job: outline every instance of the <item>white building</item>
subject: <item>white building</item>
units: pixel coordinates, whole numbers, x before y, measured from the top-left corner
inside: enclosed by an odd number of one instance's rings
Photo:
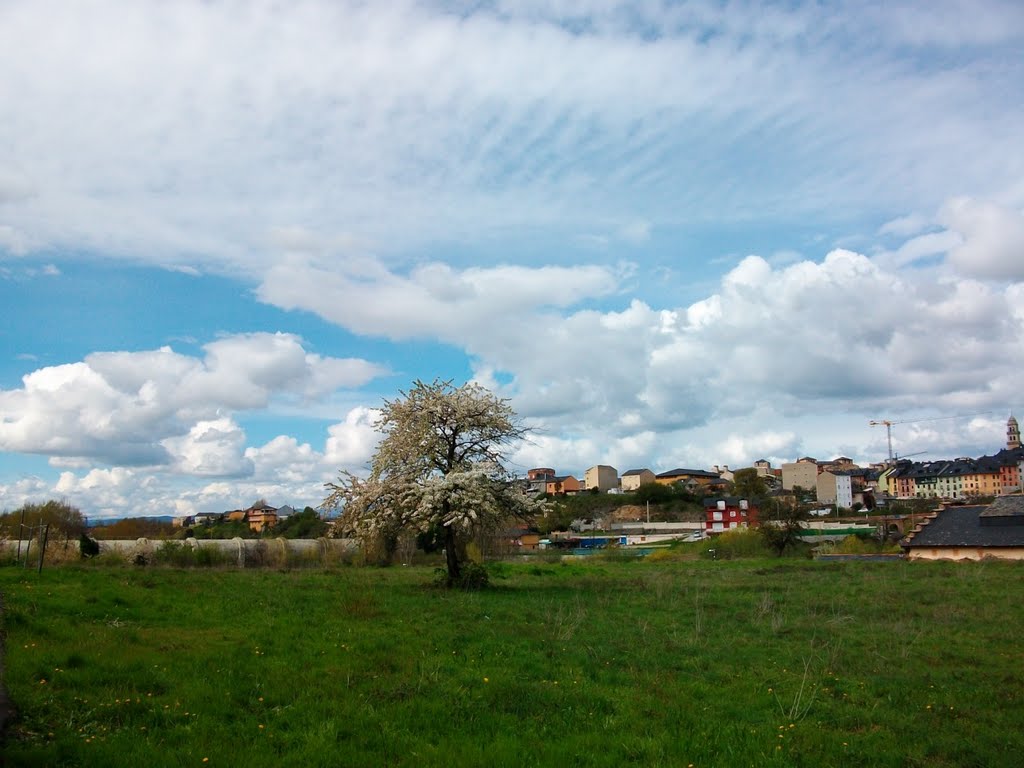
[[[852,477],[848,474],[841,472],[824,471],[817,476],[816,486],[818,502],[828,504],[836,504],[836,506],[849,509],[853,504]]]

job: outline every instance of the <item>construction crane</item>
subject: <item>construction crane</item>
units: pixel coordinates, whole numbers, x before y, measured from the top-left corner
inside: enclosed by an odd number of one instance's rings
[[[888,459],[890,464],[894,462],[894,457],[892,441],[892,425],[905,424],[965,418],[991,414],[991,411],[984,412],[951,416],[901,420],[873,420],[869,421],[869,426],[880,426],[884,425],[886,427],[888,448]]]

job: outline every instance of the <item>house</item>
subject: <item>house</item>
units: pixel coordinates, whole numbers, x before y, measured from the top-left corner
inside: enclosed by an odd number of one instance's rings
[[[909,559],[963,559],[978,560],[988,557],[1005,559],[1024,560],[1024,495],[1001,496],[986,506],[950,506],[931,514],[900,542]]]
[[[852,471],[860,468],[850,457],[841,456],[835,458],[830,461],[822,462],[818,462],[818,469],[819,473],[826,470],[833,471]]]
[[[571,476],[548,477],[545,481],[545,488],[544,492],[549,495],[567,495],[579,493],[581,486],[579,480],[575,477]]]
[[[541,467],[539,468],[533,468],[528,470],[527,475],[527,479],[530,481],[556,476],[556,472],[553,468]]]
[[[556,471],[552,468],[542,467],[544,468],[535,468],[528,470],[525,485],[525,489],[527,493],[534,493],[541,494],[547,492],[546,487],[548,481],[556,477]]]
[[[655,481],[661,484],[669,485],[680,483],[689,488],[698,487],[718,486],[722,484],[721,477],[716,473],[704,470],[678,468],[655,475]]]
[[[634,469],[626,471],[621,477],[621,487],[623,491],[628,492],[636,491],[641,485],[656,482],[655,475],[651,470],[645,468],[643,469]]]
[[[250,530],[260,533],[267,529],[272,528],[278,523],[277,509],[267,504],[263,501],[259,501],[245,511]]]
[[[734,497],[709,497],[704,499],[705,515],[706,513],[705,531],[708,535],[721,533],[732,529],[757,525],[758,517],[758,508],[754,505],[749,504],[748,500]]]
[[[596,465],[586,470],[584,477],[585,490],[597,489],[601,492],[607,492],[619,485],[618,473],[615,468],[607,465]]]

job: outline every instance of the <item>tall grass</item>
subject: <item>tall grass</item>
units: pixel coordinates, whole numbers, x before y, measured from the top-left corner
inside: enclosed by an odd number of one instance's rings
[[[620,562],[593,558],[585,562],[504,564],[492,571],[492,589],[466,593],[432,589],[429,567],[278,570],[70,567],[37,573],[0,568],[8,656],[6,682],[19,714],[4,748],[9,765],[68,766],[204,765],[615,766],[847,765],[906,766],[1017,765],[1024,748],[1024,672],[1015,645],[1024,631],[1020,566],[1001,563],[821,563],[801,560]]]

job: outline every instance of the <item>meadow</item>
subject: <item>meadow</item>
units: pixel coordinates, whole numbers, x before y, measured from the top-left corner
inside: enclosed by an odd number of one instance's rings
[[[666,558],[630,561],[594,557],[578,562],[495,563],[491,588],[477,593],[433,588],[430,567],[269,569],[65,566],[41,572],[0,567],[6,649],[6,686],[18,711],[3,749],[9,766],[764,766],[1017,766],[1024,752],[1024,608],[1021,566],[1007,563],[826,563],[777,559],[716,561]]]

